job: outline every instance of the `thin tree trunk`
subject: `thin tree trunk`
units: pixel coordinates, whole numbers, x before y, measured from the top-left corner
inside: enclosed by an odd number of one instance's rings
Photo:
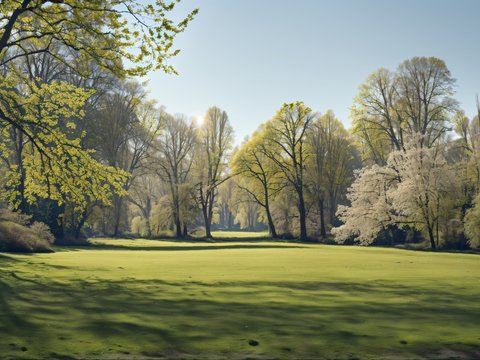
[[[432,250],[436,250],[436,245],[433,231],[432,226],[431,227],[428,223],[428,231],[429,239],[431,244],[431,248]]]
[[[175,214],[175,220],[176,234],[176,238],[181,238],[182,236],[182,229],[180,219],[178,215],[179,214]]]
[[[300,231],[300,241],[307,241],[308,239],[307,235],[306,220],[306,212],[304,199],[302,190],[299,190],[298,193],[299,200],[298,205],[299,211]]]
[[[85,223],[88,217],[89,213],[89,212],[86,208],[83,213],[81,218],[78,223],[75,230],[75,240],[79,240],[81,234],[81,230]]]
[[[205,220],[205,224],[206,238],[210,239],[214,237],[212,235],[211,232],[211,225],[209,221],[207,220]]]
[[[319,199],[318,206],[319,206],[320,216],[320,235],[323,237],[321,238],[326,238],[326,234],[325,217],[324,201],[323,198],[321,199]]]
[[[269,231],[271,237],[273,238],[277,238],[278,236],[276,230],[270,211],[269,207],[266,207],[266,211],[268,223]]]
[[[209,193],[207,198],[208,200],[207,205],[206,203],[207,207],[205,210],[205,215],[204,213],[205,221],[206,233],[206,237],[210,239],[214,237],[212,235],[211,232],[211,224],[212,220],[213,210],[214,199],[215,199],[213,191]]]
[[[206,238],[212,238],[211,231],[210,227],[211,228],[209,219],[208,215],[208,211],[206,207],[207,206],[202,205],[202,212],[204,219]]]
[[[329,215],[330,219],[330,224],[333,224],[335,221],[335,211],[336,203],[335,196],[332,191],[329,198],[330,202],[330,211]]]
[[[115,211],[114,226],[113,237],[118,237],[119,233],[120,223],[122,208],[122,199],[119,197],[118,196],[115,202]]]
[[[147,233],[147,238],[151,238],[152,236],[151,224],[150,223],[149,217],[146,217],[146,221]]]

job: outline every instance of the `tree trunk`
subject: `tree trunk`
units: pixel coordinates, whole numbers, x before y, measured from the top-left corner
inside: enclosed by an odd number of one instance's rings
[[[269,232],[272,238],[276,238],[278,237],[272,217],[270,211],[269,207],[266,207],[266,213],[268,222]]]
[[[183,236],[186,240],[188,237],[188,231],[187,226],[185,223],[183,226]]]
[[[175,218],[176,234],[176,238],[181,238],[182,236],[182,229],[181,225],[180,218],[177,213],[176,215],[175,213]]]
[[[300,227],[300,241],[304,242],[308,240],[307,234],[306,221],[306,212],[304,199],[303,195],[303,191],[300,189],[298,192],[299,201],[298,202],[299,215]]]
[[[206,207],[202,205],[202,213],[204,218],[205,230],[206,235],[204,236],[207,238],[212,238],[211,231],[210,220],[208,215],[208,211]]]
[[[114,220],[114,226],[113,237],[117,238],[120,232],[119,230],[120,226],[120,222],[122,210],[122,198],[118,196],[115,202],[115,206],[114,215],[115,215]]]
[[[151,238],[152,236],[152,231],[150,222],[149,217],[147,217],[145,218],[147,230],[147,238]]]
[[[231,230],[233,226],[233,214],[229,209],[228,216],[228,229]]]
[[[214,237],[212,235],[211,232],[211,225],[210,223],[206,218],[205,222],[205,226],[206,238],[210,239]]]
[[[88,211],[86,208],[83,213],[81,218],[76,226],[75,233],[75,240],[79,240],[81,235],[81,230],[85,223],[88,217],[89,212]]]
[[[206,237],[210,239],[214,237],[212,235],[211,232],[211,227],[213,212],[213,206],[215,198],[214,190],[212,190],[208,195],[208,201],[204,216],[205,216]]]
[[[428,231],[429,239],[431,244],[431,248],[432,250],[436,250],[436,245],[433,231],[432,226],[428,225]]]
[[[323,199],[319,199],[318,206],[319,206],[320,218],[320,234],[322,238],[326,238],[326,233],[325,218],[324,199],[322,198]]]
[[[332,192],[329,197],[330,205],[330,211],[329,215],[330,219],[330,224],[334,224],[335,220],[335,215],[336,201],[334,193]]]

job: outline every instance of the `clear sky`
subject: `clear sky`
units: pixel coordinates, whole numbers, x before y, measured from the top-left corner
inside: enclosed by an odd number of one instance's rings
[[[301,100],[316,111],[323,112],[331,108],[348,128],[350,124],[349,109],[359,86],[370,73],[382,66],[394,70],[403,60],[416,56],[435,56],[444,60],[457,81],[456,97],[469,117],[475,114],[475,98],[480,89],[480,0],[307,0],[182,0],[175,13],[181,14],[198,6],[201,11],[186,31],[178,37],[176,44],[182,51],[171,63],[179,71],[179,76],[151,73],[148,78],[151,95],[171,113],[183,113],[190,116],[199,116],[213,104],[227,111],[235,131],[237,143],[257,128],[259,124],[271,118],[284,102]]]

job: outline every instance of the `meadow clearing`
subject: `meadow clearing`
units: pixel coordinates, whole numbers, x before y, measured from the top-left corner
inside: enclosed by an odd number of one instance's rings
[[[48,358],[55,359],[100,358],[239,358],[267,359],[272,358],[427,358],[450,357],[471,358],[480,356],[480,259],[477,255],[407,251],[397,249],[317,245],[268,241],[246,237],[241,240],[202,243],[147,240],[96,239],[91,247],[57,248],[55,253],[27,255],[0,254],[0,353],[3,358]]]

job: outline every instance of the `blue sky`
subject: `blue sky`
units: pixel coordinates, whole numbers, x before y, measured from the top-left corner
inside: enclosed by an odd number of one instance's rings
[[[271,118],[284,102],[301,100],[316,111],[323,112],[331,108],[348,128],[350,124],[349,109],[359,86],[370,73],[382,66],[394,70],[403,60],[416,56],[435,56],[444,60],[457,81],[457,98],[469,117],[475,114],[475,97],[480,91],[480,0],[404,0],[400,1],[362,0],[289,0],[182,0],[176,11],[176,17],[198,6],[200,11],[185,33],[179,35],[176,45],[182,52],[170,62],[179,72],[179,76],[167,75],[157,72],[148,75],[150,96],[166,107],[167,112],[199,116],[213,104],[227,111],[235,131],[237,143],[257,128],[259,124]]]

